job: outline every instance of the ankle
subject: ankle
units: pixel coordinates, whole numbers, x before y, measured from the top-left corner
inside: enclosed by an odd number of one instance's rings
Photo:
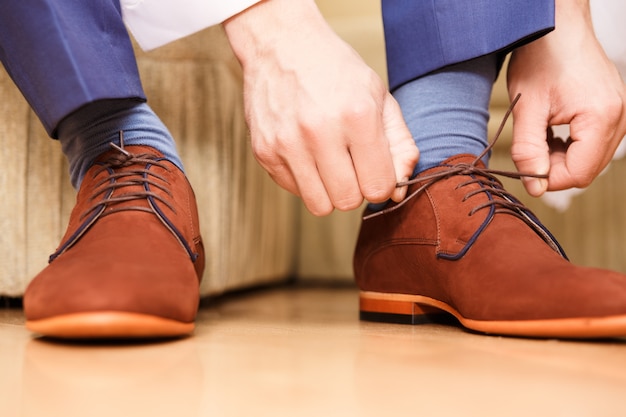
[[[158,117],[146,103],[130,100],[105,100],[92,103],[71,114],[59,124],[58,132],[63,151],[69,161],[71,182],[75,188],[79,188],[85,174],[98,156],[110,149],[110,143],[119,144],[119,132],[124,131],[124,141],[126,146],[137,145],[149,146],[162,153],[164,157],[183,170],[183,166],[176,149],[175,143],[169,131]]]

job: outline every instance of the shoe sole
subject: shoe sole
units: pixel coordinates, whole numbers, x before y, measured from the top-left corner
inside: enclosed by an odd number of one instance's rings
[[[193,332],[195,326],[193,322],[187,323],[155,316],[126,312],[97,312],[75,313],[37,320],[26,320],[26,326],[30,331],[45,336],[66,339],[130,339],[153,338],[167,338],[184,336]]]
[[[424,296],[360,291],[360,320],[411,324],[416,324],[450,322],[451,318],[455,319],[465,328],[482,333],[540,338],[559,338],[584,339],[621,337],[626,336],[626,316],[617,316],[585,318],[572,318],[537,320],[486,321],[467,319],[452,307],[440,301]]]

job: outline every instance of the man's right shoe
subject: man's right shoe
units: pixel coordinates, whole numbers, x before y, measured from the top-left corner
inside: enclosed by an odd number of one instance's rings
[[[360,290],[360,310],[362,319],[419,323],[441,314],[454,316],[466,329],[493,334],[553,338],[597,338],[626,336],[626,276],[620,273],[599,269],[575,266],[568,261],[558,243],[533,214],[503,188],[500,182],[473,155],[458,155],[419,175],[410,187],[406,201],[379,212],[366,211],[355,251],[354,264],[355,277]]]
[[[115,149],[102,155],[87,172],[77,196],[77,203],[71,215],[68,229],[57,250],[50,258],[50,263],[29,285],[23,297],[27,328],[36,333],[50,337],[77,339],[92,338],[148,338],[182,336],[192,332],[199,302],[199,285],[204,267],[204,252],[199,228],[195,197],[188,181],[182,172],[153,148],[142,146],[125,146],[121,143]]]

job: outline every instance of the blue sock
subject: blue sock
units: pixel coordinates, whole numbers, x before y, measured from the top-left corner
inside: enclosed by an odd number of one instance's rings
[[[170,161],[182,170],[183,166],[176,150],[175,142],[168,130],[158,117],[146,103],[130,100],[103,100],[86,105],[63,120],[59,125],[57,129],[63,152],[68,159],[70,168],[70,178],[73,186],[78,189],[85,174],[99,155],[111,149],[109,142],[119,144],[119,132],[124,131],[124,145],[143,145],[152,147],[159,151]]]
[[[498,71],[498,61],[495,53],[440,69],[412,81],[398,88],[393,93],[401,108],[406,122],[420,151],[420,157],[413,173],[413,177],[425,170],[436,166],[452,156],[467,153],[479,156],[488,145],[487,130],[489,117],[488,108],[493,85]],[[369,209],[375,211],[382,210],[388,203],[368,204]],[[487,165],[489,155],[485,155],[483,162]]]
[[[406,122],[420,151],[420,158],[413,175],[438,165],[450,157],[458,154],[469,153],[478,156],[488,146],[487,129],[489,117],[488,108],[493,85],[498,71],[498,63],[496,53],[446,67],[421,77],[398,88],[393,94],[400,105]],[[483,162],[488,163],[488,154]]]

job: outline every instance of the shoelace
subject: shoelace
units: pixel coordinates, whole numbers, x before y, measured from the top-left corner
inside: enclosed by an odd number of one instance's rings
[[[562,249],[556,240],[539,222],[534,214],[511,194],[505,190],[497,175],[515,179],[520,179],[524,177],[541,178],[547,178],[549,175],[543,175],[490,169],[478,167],[478,163],[493,147],[497,141],[514,107],[522,95],[518,94],[513,100],[506,113],[493,140],[478,157],[470,163],[463,163],[449,166],[435,173],[419,176],[411,180],[398,183],[396,187],[402,187],[418,183],[424,183],[398,204],[364,216],[363,221],[395,211],[439,181],[458,175],[468,176],[468,181],[458,184],[457,189],[473,184],[477,184],[480,186],[465,194],[463,202],[475,195],[486,193],[489,197],[488,201],[473,207],[469,214],[470,216],[483,209],[494,207],[494,213],[504,213],[511,214],[522,220],[537,233],[557,252],[566,257]]]
[[[184,236],[165,214],[160,206],[155,203],[160,202],[176,215],[176,210],[168,198],[173,200],[174,196],[169,188],[170,184],[164,176],[154,172],[153,167],[159,167],[167,171],[171,171],[169,167],[161,161],[157,155],[147,153],[135,154],[127,151],[124,146],[123,132],[120,132],[120,145],[110,144],[112,148],[116,150],[106,161],[100,163],[100,168],[93,174],[96,176],[105,171],[109,174],[94,186],[94,192],[89,198],[94,203],[82,213],[79,220],[84,221],[64,243],[49,258],[50,263],[74,245],[91,227],[98,219],[111,214],[123,211],[139,211],[153,213],[162,223],[187,252],[192,262],[195,262],[199,255],[187,241]],[[142,201],[145,205],[136,205],[122,204],[131,201]],[[152,190],[162,191],[165,195],[160,195]]]
[[[108,171],[109,175],[94,186],[95,190],[90,200],[95,202],[80,215],[81,221],[96,209],[102,210],[100,217],[123,211],[141,211],[154,213],[153,205],[149,200],[152,198],[159,201],[176,213],[173,205],[157,193],[150,191],[151,187],[158,188],[172,198],[172,194],[168,187],[169,183],[164,177],[146,168],[147,165],[157,166],[168,171],[168,167],[159,161],[155,155],[147,154],[132,154],[124,148],[123,132],[120,132],[120,146],[110,142],[110,146],[118,152],[111,155],[94,174],[95,177],[104,171]],[[115,207],[116,204],[136,200],[145,200],[149,201],[149,207],[129,205]],[[127,187],[134,187],[133,191],[120,194],[114,192]],[[126,169],[120,171],[121,167]]]

